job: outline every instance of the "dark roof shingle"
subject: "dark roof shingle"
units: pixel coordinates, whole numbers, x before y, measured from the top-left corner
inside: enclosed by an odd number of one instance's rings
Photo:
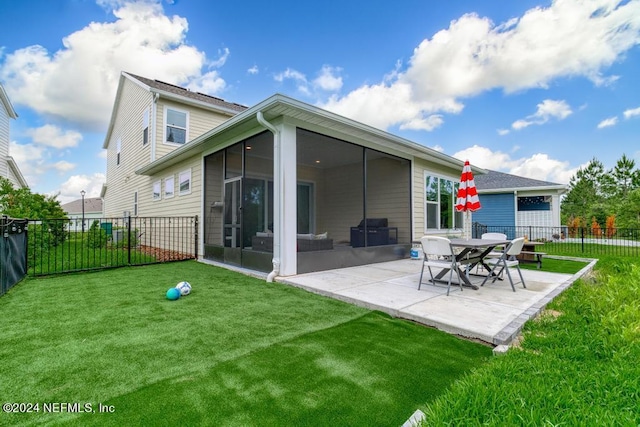
[[[247,109],[249,107],[235,103],[228,102],[220,98],[198,92],[194,92],[186,88],[185,88],[158,80],[153,80],[127,72],[126,74],[138,80],[144,84],[152,88],[191,99],[236,112],[241,112]]]
[[[479,175],[475,175],[474,178],[477,190],[494,190],[503,189],[522,188],[545,187],[561,187],[562,184],[528,178],[491,170],[488,170],[488,174]]]

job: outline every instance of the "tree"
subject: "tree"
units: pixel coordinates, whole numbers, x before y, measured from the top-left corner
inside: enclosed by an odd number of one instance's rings
[[[0,210],[2,214],[15,218],[43,219],[58,218],[67,218],[66,214],[62,208],[56,196],[47,196],[37,193],[33,193],[27,188],[14,188],[13,184],[5,177],[0,177]]]
[[[640,188],[636,188],[630,192],[628,196],[621,205],[616,219],[619,228],[640,228]]]
[[[569,190],[562,201],[561,206],[562,221],[566,223],[570,217],[590,218],[595,207],[604,205],[605,199],[603,192],[602,185],[605,175],[603,163],[594,158],[590,162],[585,168],[581,168],[577,171],[576,175],[571,178],[569,185]]]
[[[47,196],[32,192],[27,188],[14,188],[13,184],[6,178],[0,176],[0,208],[1,214],[14,218],[41,219],[41,223],[29,227],[29,251],[40,250],[63,243],[67,234],[64,221],[53,219],[66,219],[67,217],[56,196]]]

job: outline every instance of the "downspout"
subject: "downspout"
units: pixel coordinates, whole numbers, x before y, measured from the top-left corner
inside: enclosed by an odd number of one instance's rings
[[[281,161],[280,138],[280,131],[265,119],[262,112],[258,111],[256,115],[257,121],[263,126],[273,133],[274,137],[274,191],[279,192],[282,178],[281,175]],[[274,229],[273,242],[273,260],[272,258],[273,270],[267,275],[267,282],[273,282],[274,278],[279,275],[280,269],[281,248],[280,241],[280,236],[276,234]],[[274,218],[277,214],[277,219],[278,233],[281,233],[283,229],[282,218],[283,199],[281,193],[278,198],[279,202],[277,207],[274,211]]]

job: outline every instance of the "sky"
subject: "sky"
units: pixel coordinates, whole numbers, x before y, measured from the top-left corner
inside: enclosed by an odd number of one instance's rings
[[[169,82],[250,107],[278,92],[370,125],[481,167],[566,185],[577,170],[596,158],[610,170],[624,154],[640,165],[640,0],[474,1],[375,0],[306,2],[301,0],[222,2],[206,0],[0,0],[0,79],[19,117],[11,121],[10,150],[33,192],[56,195],[62,204],[79,198],[83,189],[89,197],[98,197],[106,176],[106,152],[102,147],[121,71]]]

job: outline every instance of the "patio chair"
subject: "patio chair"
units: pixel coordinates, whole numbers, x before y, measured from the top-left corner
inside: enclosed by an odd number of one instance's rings
[[[430,267],[449,268],[449,276],[447,290],[447,296],[449,294],[453,272],[456,271],[461,292],[462,290],[462,282],[459,269],[459,264],[456,260],[456,255],[449,239],[443,237],[433,236],[425,236],[420,239],[423,252],[423,263],[418,288],[420,291],[425,265],[428,269],[431,277],[431,282],[435,285],[435,279]]]
[[[492,240],[507,240],[507,235],[503,233],[498,233],[490,232],[488,233],[484,233],[481,235],[481,239]],[[495,250],[486,255],[487,258],[491,257],[492,258],[498,258],[503,255],[503,250]]]
[[[514,239],[507,247],[499,258],[487,258],[484,262],[492,267],[489,273],[482,283],[481,286],[485,284],[490,277],[492,277],[492,283],[496,281],[503,273],[505,268],[512,288],[515,293],[515,288],[513,280],[509,270],[512,266],[516,268],[520,277],[524,289],[526,286],[519,266],[519,262],[516,257],[522,250],[524,243],[524,237]]]

